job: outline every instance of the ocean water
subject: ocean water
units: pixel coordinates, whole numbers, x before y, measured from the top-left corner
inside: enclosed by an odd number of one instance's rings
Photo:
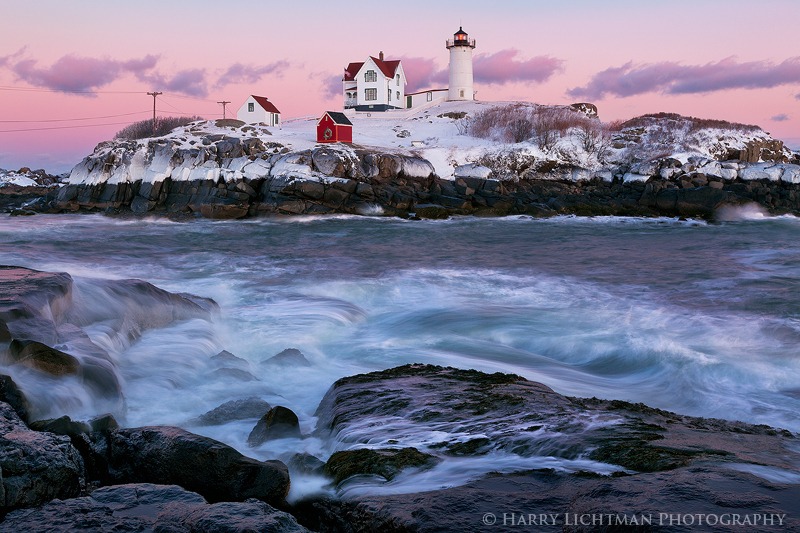
[[[0,263],[72,274],[77,293],[89,305],[108,305],[92,287],[96,279],[140,278],[166,290],[214,298],[222,311],[213,321],[189,320],[147,331],[133,342],[120,342],[103,322],[85,328],[94,341],[112,354],[127,405],[114,415],[126,426],[174,424],[221,440],[254,457],[286,459],[301,450],[322,457],[351,444],[322,438],[284,439],[251,450],[245,442],[255,420],[196,428],[189,420],[229,400],[256,395],[297,412],[305,435],[314,431],[316,406],[328,388],[339,377],[417,362],[513,373],[544,383],[562,394],[627,400],[691,415],[741,420],[800,431],[800,220],[792,217],[767,217],[747,210],[728,213],[722,223],[640,218],[459,218],[443,221],[417,221],[372,217],[302,217],[237,221],[174,222],[163,219],[128,220],[91,215],[41,215],[23,218],[0,217]],[[605,470],[581,460],[507,456],[445,462],[432,474],[381,485],[385,491],[421,490],[457,484],[486,471],[545,467]],[[38,398],[46,414],[85,418],[109,409],[78,390],[52,391],[32,380],[22,387]],[[224,349],[246,360],[254,381],[216,374],[209,358]],[[269,369],[260,363],[287,348],[298,348],[312,364],[307,367]],[[295,493],[320,490],[325,481],[298,477],[292,481]],[[426,435],[405,434],[403,444],[424,446]],[[353,491],[375,491],[375,482],[354,484]],[[374,428],[376,442],[387,438]]]

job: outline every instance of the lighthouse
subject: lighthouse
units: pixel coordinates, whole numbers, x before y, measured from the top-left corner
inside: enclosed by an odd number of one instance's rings
[[[450,51],[449,68],[449,78],[448,101],[457,101],[474,100],[472,59],[473,51],[476,45],[474,39],[470,39],[467,33],[460,27],[451,40],[447,40],[446,47]]]

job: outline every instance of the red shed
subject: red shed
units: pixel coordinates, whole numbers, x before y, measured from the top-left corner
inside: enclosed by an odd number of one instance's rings
[[[342,112],[337,112],[327,111],[319,120],[317,126],[317,142],[322,143],[341,142],[352,143],[352,130],[353,126],[349,119]]]

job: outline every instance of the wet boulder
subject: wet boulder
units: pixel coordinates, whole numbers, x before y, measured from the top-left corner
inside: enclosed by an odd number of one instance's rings
[[[311,366],[311,363],[309,362],[301,351],[295,348],[287,348],[274,356],[263,361],[261,364],[273,366]]]
[[[216,365],[222,367],[227,366],[245,368],[249,368],[249,363],[244,359],[237,356],[226,350],[223,350],[209,359]]]
[[[74,375],[78,373],[80,366],[78,359],[71,355],[36,341],[20,340],[15,339],[10,344],[8,352],[13,362],[29,368],[38,370],[52,376]]]
[[[352,476],[361,475],[378,475],[389,481],[406,468],[415,468],[420,469],[429,468],[438,463],[439,459],[430,454],[422,452],[415,448],[409,447],[398,449],[359,449],[339,451],[333,454],[325,464],[324,473],[331,478],[338,484]]]
[[[11,406],[23,422],[28,422],[31,407],[25,395],[10,376],[6,375],[0,375],[0,402],[4,402]]]
[[[250,397],[244,399],[228,401],[190,421],[193,424],[203,426],[220,425],[232,421],[253,418],[260,418],[266,414],[271,408],[269,403],[257,397]]]
[[[54,498],[70,498],[78,495],[84,486],[84,466],[80,455],[70,442],[69,437],[30,430],[8,404],[0,402],[0,470],[2,474],[0,496],[0,514],[17,508],[38,506]]]
[[[176,427],[160,426],[121,429],[110,434],[108,450],[110,473],[119,482],[133,482],[167,484],[175,484],[199,493],[210,502],[229,501],[243,501],[249,498],[278,503],[283,501],[289,489],[289,479],[287,467],[280,461],[260,461],[246,457],[231,447],[210,438],[193,434]]]
[[[284,438],[297,438],[301,437],[298,418],[292,410],[282,406],[274,407],[260,419],[248,437],[247,441],[249,446],[253,447],[258,446],[269,440]]]
[[[100,531],[163,531],[178,532],[201,531],[267,531],[279,533],[299,533],[309,531],[298,524],[293,517],[258,500],[209,504],[202,496],[175,485],[162,485],[142,483],[121,485],[99,488],[87,496],[65,500],[54,500],[39,508],[18,510],[11,513],[3,520],[2,529],[8,531],[40,532],[85,530]]]

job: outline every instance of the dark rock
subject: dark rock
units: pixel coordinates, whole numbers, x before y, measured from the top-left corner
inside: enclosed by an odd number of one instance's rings
[[[622,401],[568,398],[518,376],[421,365],[410,365],[346,378],[336,381],[317,409],[319,434],[346,432],[348,442],[369,442],[377,436],[370,431],[388,424],[398,428],[400,419],[427,435],[442,433],[439,442],[429,442],[427,452],[444,462],[452,455],[481,455],[497,449],[524,457],[558,457],[566,460],[590,458],[613,466],[615,475],[541,469],[511,474],[491,474],[492,462],[486,462],[487,474],[458,487],[406,495],[352,496],[341,502],[318,496],[296,504],[295,511],[305,525],[325,531],[327,527],[397,531],[471,531],[486,513],[493,513],[499,528],[505,514],[557,508],[560,521],[550,526],[565,531],[587,531],[574,523],[565,524],[565,515],[645,515],[701,513],[717,515],[741,508],[753,513],[776,513],[791,522],[790,529],[800,525],[792,514],[798,495],[797,485],[782,483],[783,472],[793,476],[799,457],[795,435],[781,430],[737,422],[689,417]],[[343,460],[341,470],[333,472],[340,458],[334,453],[325,469],[339,481],[352,474],[383,475],[375,450],[351,450],[352,461]],[[392,442],[403,447],[404,432],[398,431]],[[359,454],[363,454],[365,466],[359,467]]]
[[[0,375],[0,402],[4,402],[11,406],[23,422],[29,422],[30,405],[24,394],[9,375]]]
[[[253,447],[258,446],[269,440],[284,438],[297,438],[301,437],[298,418],[294,412],[287,408],[282,406],[274,407],[260,419],[248,437],[247,441],[249,446]]]
[[[307,532],[291,516],[257,500],[208,504],[202,496],[175,485],[158,485],[143,483],[98,488],[88,496],[64,500],[54,500],[39,508],[14,511],[7,516],[0,526],[3,531],[27,532],[80,531],[153,531],[177,533],[194,531],[221,532],[269,531],[279,533]]]
[[[72,445],[68,437],[34,431],[29,429],[8,404],[0,402],[0,471],[2,475],[2,489],[0,493],[0,515],[14,509],[40,505],[54,498],[70,498],[78,495],[84,484],[83,462],[79,453]]]
[[[15,339],[10,343],[9,353],[14,363],[55,376],[72,375],[77,374],[80,366],[79,360],[68,354],[55,349],[39,342]]]
[[[279,461],[263,462],[244,456],[229,446],[209,438],[193,434],[179,428],[163,426],[123,429],[110,433],[108,456],[112,477],[120,482],[136,482],[166,484],[176,484],[199,493],[211,502],[226,501],[242,501],[248,498],[256,498],[268,502],[282,502],[289,490],[289,479],[287,467]]]
[[[435,204],[417,204],[414,209],[417,217],[425,219],[447,219],[450,215],[450,211],[443,206]]]
[[[77,437],[78,435],[87,433],[92,430],[89,424],[77,421],[72,421],[69,416],[64,415],[59,418],[35,421],[29,424],[30,429],[37,431],[50,432],[58,435],[62,435],[70,437]]]
[[[11,338],[33,340],[48,344],[57,343],[57,336],[55,322],[62,322],[66,311],[72,303],[72,279],[67,273],[48,273],[20,267],[8,266],[0,266],[0,321],[4,322]],[[47,316],[42,312],[47,309]]]
[[[231,421],[263,417],[271,408],[270,404],[258,397],[250,397],[245,399],[228,401],[190,421],[192,424],[204,426],[225,424]]]
[[[223,350],[209,359],[216,364],[222,366],[229,366],[227,365],[235,366],[243,368],[249,368],[249,364],[246,360],[235,355],[231,353],[226,350]]]
[[[237,219],[246,217],[250,206],[246,204],[233,204],[207,203],[200,206],[200,212],[204,218],[224,220]]]
[[[30,209],[14,208],[16,209],[12,209],[9,213],[10,216],[32,216],[37,214],[36,211],[28,210]]]
[[[350,477],[358,475],[377,475],[391,481],[401,470],[408,468],[430,468],[440,461],[435,456],[421,452],[414,447],[398,449],[358,449],[335,452],[328,460],[324,468],[324,473],[331,478],[338,484]]]
[[[309,475],[323,475],[325,468],[325,462],[310,454],[306,453],[297,453],[291,457],[287,464],[291,472],[296,472]]]
[[[119,425],[115,418],[110,414],[106,414],[95,417],[89,421],[91,431],[101,433],[107,433],[119,429]]]
[[[292,366],[311,366],[311,364],[302,353],[301,351],[295,348],[287,348],[274,356],[263,361],[262,364],[267,365]]]
[[[211,376],[215,378],[233,379],[233,380],[245,382],[252,381],[258,381],[260,380],[248,371],[237,368],[222,367],[211,372]]]

